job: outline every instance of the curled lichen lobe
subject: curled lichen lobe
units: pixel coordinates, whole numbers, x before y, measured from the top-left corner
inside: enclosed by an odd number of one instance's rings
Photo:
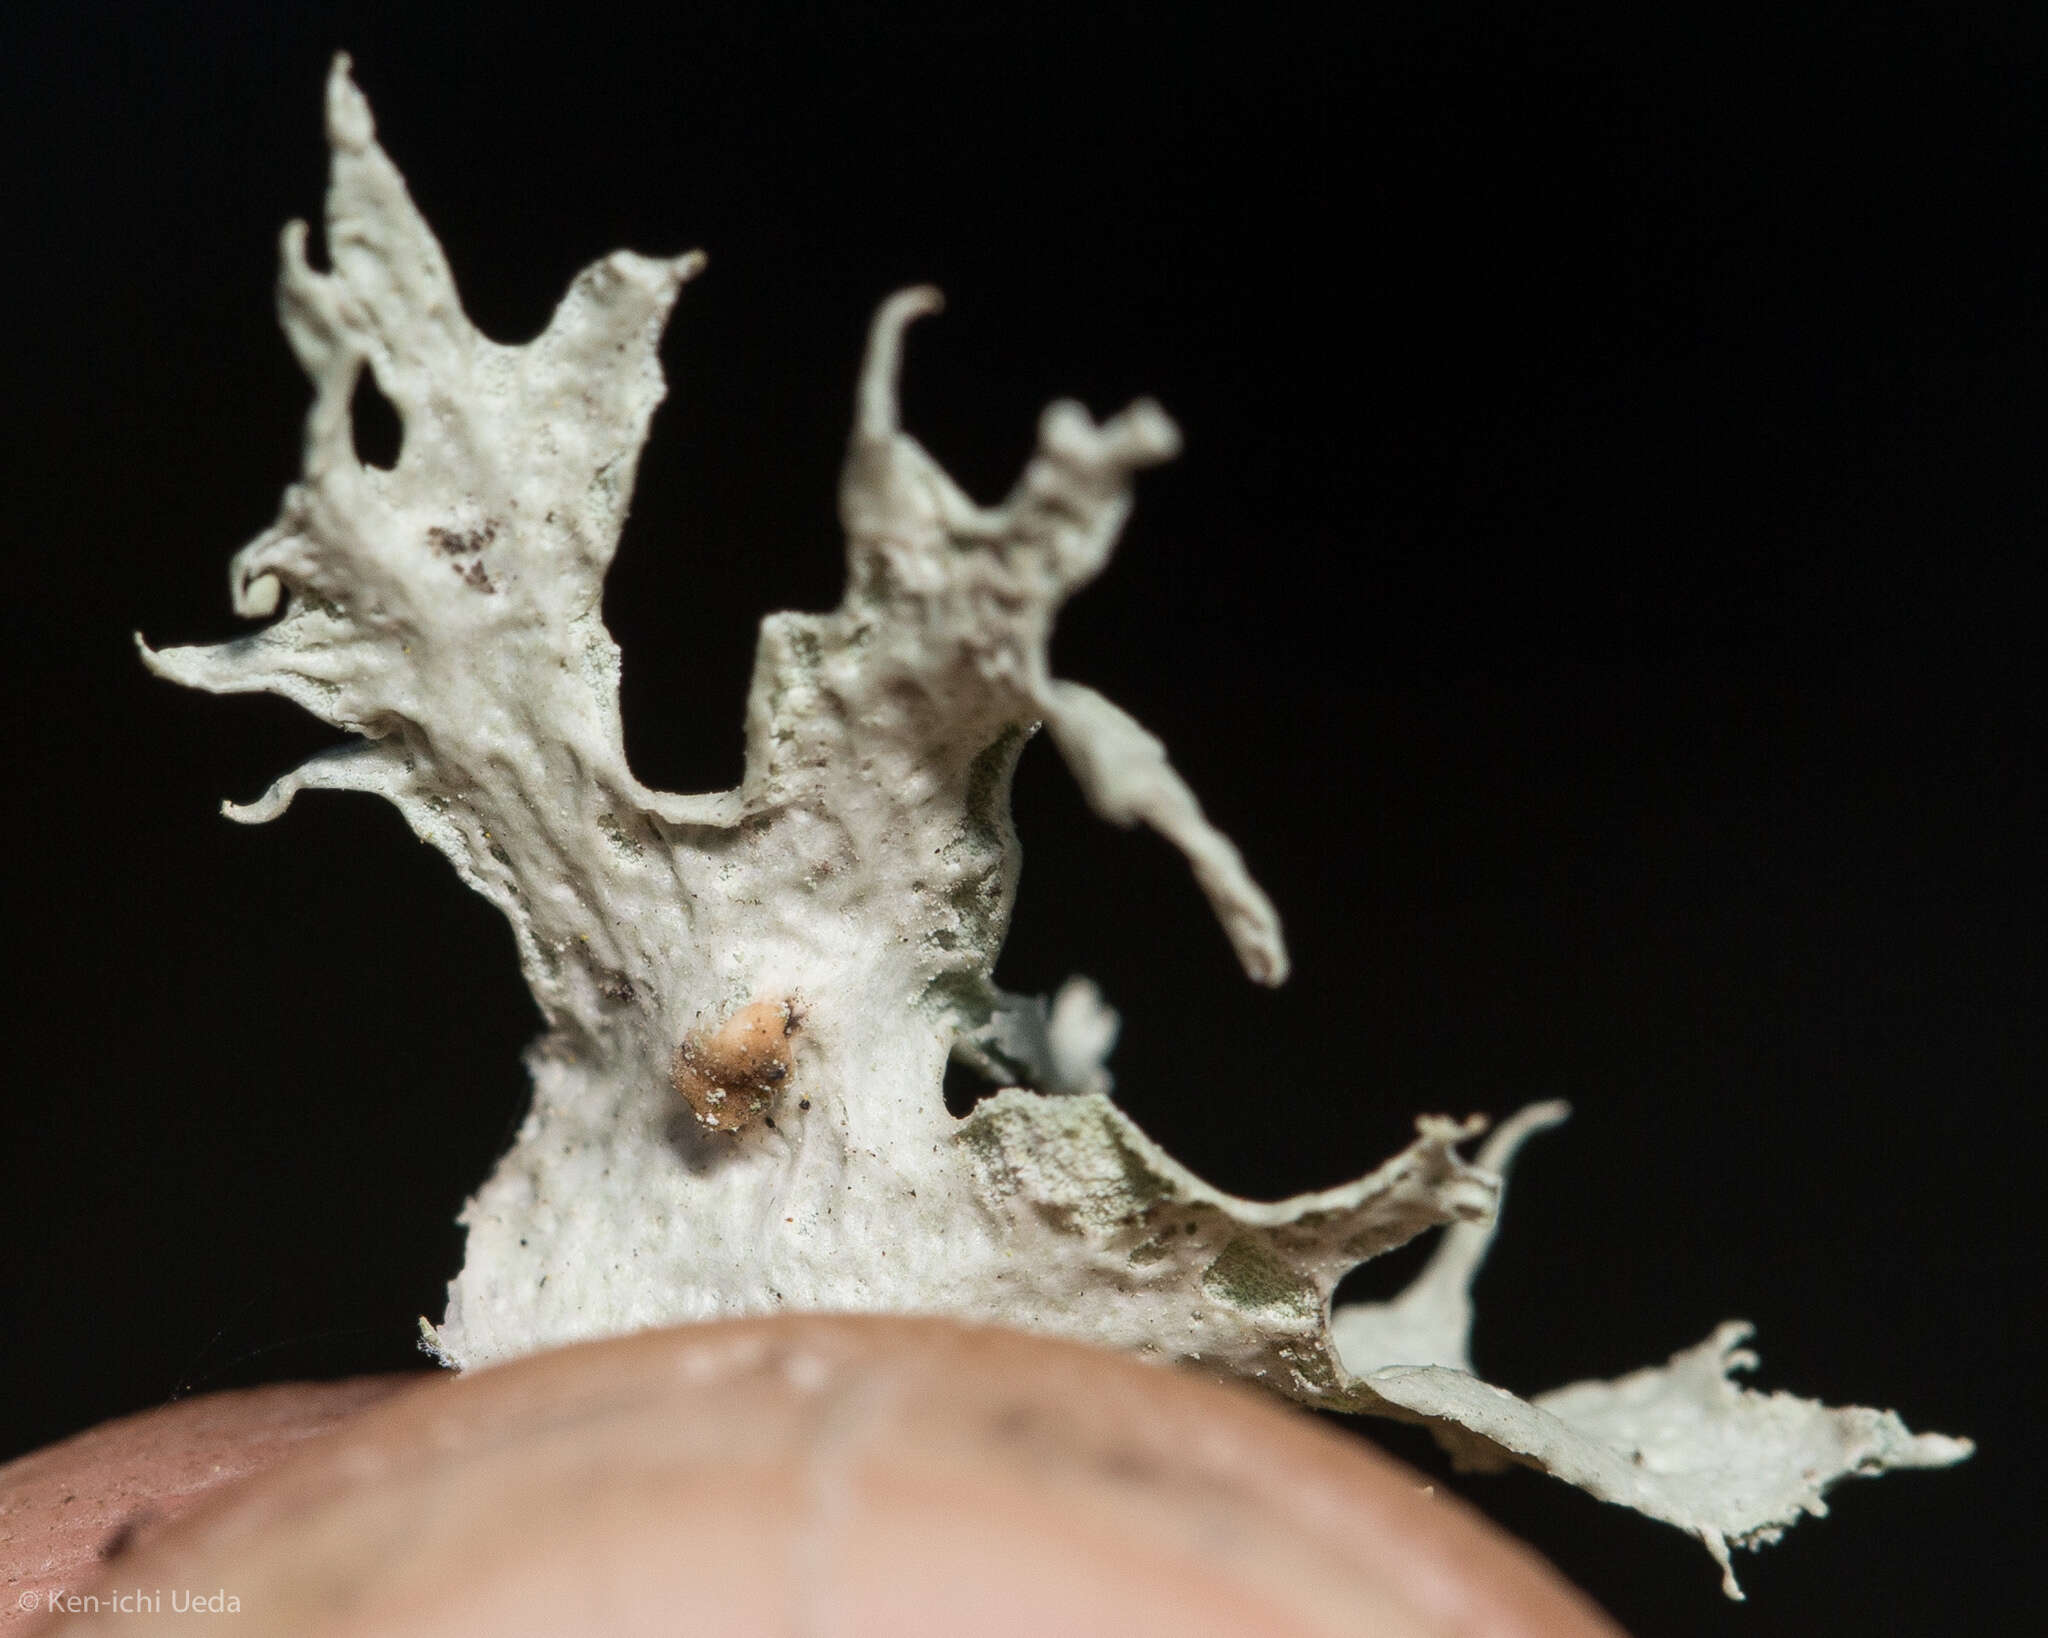
[[[795,1071],[794,1048],[803,1024],[803,1009],[795,998],[748,1002],[716,1024],[694,1030],[675,1051],[671,1068],[672,1084],[704,1127],[735,1133],[768,1116],[773,1103],[785,1091]]]

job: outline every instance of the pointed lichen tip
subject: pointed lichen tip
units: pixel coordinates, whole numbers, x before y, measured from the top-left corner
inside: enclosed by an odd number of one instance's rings
[[[1149,464],[1172,460],[1182,451],[1183,439],[1179,426],[1156,400],[1148,397],[1134,401],[1123,414],[1133,454]]]
[[[1515,1111],[1492,1128],[1478,1159],[1479,1164],[1497,1170],[1507,1164],[1527,1139],[1566,1122],[1572,1114],[1572,1106],[1564,1099],[1551,1099],[1527,1105]]]
[[[867,439],[888,439],[898,430],[897,382],[900,372],[903,332],[914,319],[943,311],[944,299],[938,287],[920,284],[897,291],[883,301],[873,319],[859,387],[858,434]]]
[[[1704,1525],[1695,1532],[1722,1572],[1722,1591],[1730,1601],[1746,1602],[1746,1595],[1741,1588],[1734,1571],[1728,1542],[1722,1532]]]
[[[269,823],[281,815],[291,804],[296,789],[281,780],[252,802],[239,804],[231,799],[223,799],[220,808],[221,816],[235,823],[250,826]]]
[[[883,304],[883,313],[894,309],[899,313],[902,322],[943,312],[945,305],[945,297],[940,287],[928,283],[906,287],[893,293]]]
[[[700,275],[708,264],[708,257],[702,249],[694,249],[673,257],[634,257],[635,261],[647,269],[657,286],[656,297],[657,311],[664,323],[683,287]]]
[[[326,123],[328,142],[335,151],[359,152],[369,147],[375,140],[375,125],[367,100],[352,79],[352,60],[349,53],[342,51],[335,54],[330,67],[326,91]]]
[[[151,674],[177,681],[166,666],[159,652],[149,644],[143,634],[138,630],[131,634],[141,660],[145,667]]]
[[[1909,1451],[1910,1465],[1936,1467],[1950,1466],[1971,1458],[1977,1452],[1975,1441],[1967,1437],[1953,1436],[1931,1433],[1913,1435]]]
[[[605,276],[629,278],[647,287],[663,287],[669,294],[702,272],[708,261],[707,254],[698,248],[675,256],[649,256],[636,251],[621,249],[608,254],[584,269],[580,276],[586,280]]]

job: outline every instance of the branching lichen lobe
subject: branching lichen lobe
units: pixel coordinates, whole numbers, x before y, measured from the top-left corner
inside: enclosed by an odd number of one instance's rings
[[[1908,1433],[1895,1417],[1737,1389],[1728,1372],[1752,1361],[1729,1326],[1660,1369],[1520,1400],[1471,1375],[1469,1294],[1516,1147],[1565,1111],[1539,1104],[1502,1125],[1474,1164],[1457,1151],[1486,1124],[1424,1116],[1415,1143],[1376,1172],[1339,1188],[1263,1204],[1215,1191],[1161,1152],[1108,1097],[1116,1016],[1083,979],[1048,1000],[1004,994],[991,979],[1018,882],[1008,783],[1025,739],[1041,724],[1101,817],[1152,827],[1183,852],[1249,977],[1279,984],[1289,963],[1274,908],[1148,732],[1099,693],[1049,674],[1047,646],[1059,605],[1101,571],[1129,510],[1134,475],[1177,452],[1174,423],[1148,400],[1097,423],[1076,403],[1050,406],[1019,484],[998,507],[977,507],[899,425],[896,389],[906,327],[940,305],[932,289],[899,291],[874,318],[840,492],[848,584],[837,609],[763,620],[745,718],[745,775],[737,789],[684,797],[646,789],[627,768],[618,716],[618,652],[597,614],[649,420],[664,391],[655,349],[672,304],[703,258],[611,254],[577,276],[544,333],[522,348],[492,343],[466,321],[444,256],[376,139],[368,107],[339,58],[328,83],[330,273],[309,266],[302,223],[284,232],[279,316],[314,389],[301,478],[230,571],[234,608],[271,624],[228,644],[142,653],[160,675],[217,692],[270,690],[361,738],[292,772],[233,818],[271,820],[304,788],[376,791],[508,917],[548,1032],[530,1050],[534,1105],[512,1149],[463,1213],[469,1248],[433,1349],[458,1366],[661,1322],[804,1307],[935,1312],[1033,1327],[1257,1379],[1307,1402],[1425,1422],[1466,1462],[1525,1461],[1695,1533],[1715,1554],[1775,1536],[1841,1475],[1959,1460],[1967,1443]],[[1393,1303],[1331,1305],[1348,1270],[1437,1226],[1445,1236],[1426,1272]],[[394,467],[357,459],[348,409],[368,370],[403,424]],[[1011,1084],[954,1120],[941,1093],[949,1055]]]

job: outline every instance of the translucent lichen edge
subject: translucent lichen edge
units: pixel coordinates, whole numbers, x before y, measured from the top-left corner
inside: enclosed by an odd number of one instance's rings
[[[1564,1111],[1540,1104],[1502,1126],[1474,1163],[1457,1152],[1485,1123],[1425,1117],[1407,1150],[1351,1185],[1263,1205],[1217,1192],[1163,1154],[1107,1096],[1114,1014],[1078,979],[1051,1004],[992,985],[1018,871],[1007,789],[1020,747],[1041,724],[1103,818],[1153,827],[1184,852],[1249,977],[1278,984],[1288,963],[1274,909],[1147,731],[1098,693],[1049,674],[1046,645],[1058,606],[1102,568],[1129,509],[1133,474],[1174,454],[1177,430],[1149,401],[1097,423],[1077,404],[1052,405],[1018,487],[996,508],[975,506],[899,425],[895,390],[906,326],[940,304],[928,288],[897,293],[873,322],[841,490],[848,584],[838,609],[763,620],[746,714],[746,774],[737,790],[681,797],[644,788],[626,765],[617,702],[618,655],[599,610],[650,416],[664,393],[656,346],[672,304],[704,259],[612,254],[578,275],[543,334],[521,348],[490,342],[465,319],[446,260],[376,138],[369,108],[338,57],[328,84],[327,272],[311,266],[303,223],[284,232],[280,321],[314,388],[301,480],[230,569],[233,607],[271,624],[220,646],[141,652],[159,675],[216,692],[270,690],[361,738],[302,766],[233,818],[271,820],[304,788],[380,793],[508,918],[548,1032],[529,1051],[535,1101],[512,1149],[466,1209],[467,1259],[427,1345],[450,1364],[480,1366],[546,1346],[663,1323],[799,1309],[937,1312],[1036,1328],[1263,1381],[1299,1400],[1427,1422],[1468,1466],[1524,1461],[1699,1535],[1727,1570],[1727,1547],[1774,1538],[1842,1474],[1960,1460],[1967,1443],[1910,1434],[1888,1413],[1830,1408],[1734,1386],[1739,1328],[1726,1326],[1661,1369],[1521,1400],[1471,1374],[1469,1294],[1515,1148]],[[791,1036],[740,1131],[708,1130],[670,1083],[678,1051],[744,1009],[774,1006]],[[1396,1302],[1331,1308],[1336,1283],[1359,1262],[1448,1224],[1429,1270]],[[366,368],[400,415],[405,441],[390,471],[356,459],[349,402]],[[956,1122],[940,1093],[949,1053],[1011,1085]]]

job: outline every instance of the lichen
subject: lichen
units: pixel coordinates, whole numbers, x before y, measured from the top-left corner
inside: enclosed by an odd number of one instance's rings
[[[159,675],[214,692],[270,690],[359,738],[300,767],[231,818],[267,822],[307,788],[377,792],[507,917],[547,1031],[529,1052],[534,1102],[511,1150],[464,1210],[468,1255],[428,1345],[460,1367],[659,1323],[799,1308],[943,1313],[1040,1329],[1260,1380],[1305,1402],[1427,1422],[1466,1464],[1531,1463],[1696,1534],[1717,1554],[1775,1536],[1842,1474],[1959,1460],[1966,1443],[1910,1434],[1888,1413],[1834,1409],[1733,1387],[1738,1327],[1649,1371],[1521,1400],[1471,1375],[1469,1293],[1516,1146],[1563,1108],[1523,1110],[1470,1162],[1457,1152],[1486,1122],[1424,1116],[1408,1149],[1350,1185],[1269,1204],[1224,1195],[1176,1164],[1115,1105],[1105,1064],[1118,1021],[1085,979],[1046,999],[1004,994],[991,977],[1014,901],[1019,856],[1007,791],[1024,740],[1042,725],[1098,815],[1152,827],[1181,849],[1249,977],[1277,985],[1288,971],[1278,915],[1149,733],[1106,698],[1049,672],[1046,645],[1058,607],[1102,569],[1129,509],[1134,474],[1175,454],[1176,427],[1148,400],[1098,423],[1072,402],[1045,411],[1034,456],[1002,505],[976,507],[898,423],[896,381],[906,327],[940,305],[931,289],[899,291],[874,318],[840,493],[848,576],[838,608],[764,619],[745,719],[746,771],[737,789],[683,797],[647,789],[626,765],[617,699],[619,656],[597,613],[651,414],[665,392],[655,350],[671,307],[703,258],[610,255],[578,275],[543,334],[523,347],[494,344],[465,319],[446,260],[383,149],[343,57],[328,81],[327,273],[308,263],[304,223],[286,228],[278,299],[284,331],[313,385],[302,477],[230,570],[233,607],[269,623],[251,637],[142,655]],[[1426,1272],[1393,1303],[1331,1306],[1349,1270],[1435,1227],[1445,1236]],[[404,425],[395,466],[365,466],[350,441],[350,398],[367,369]],[[956,1121],[942,1097],[949,1055],[1008,1085]]]

